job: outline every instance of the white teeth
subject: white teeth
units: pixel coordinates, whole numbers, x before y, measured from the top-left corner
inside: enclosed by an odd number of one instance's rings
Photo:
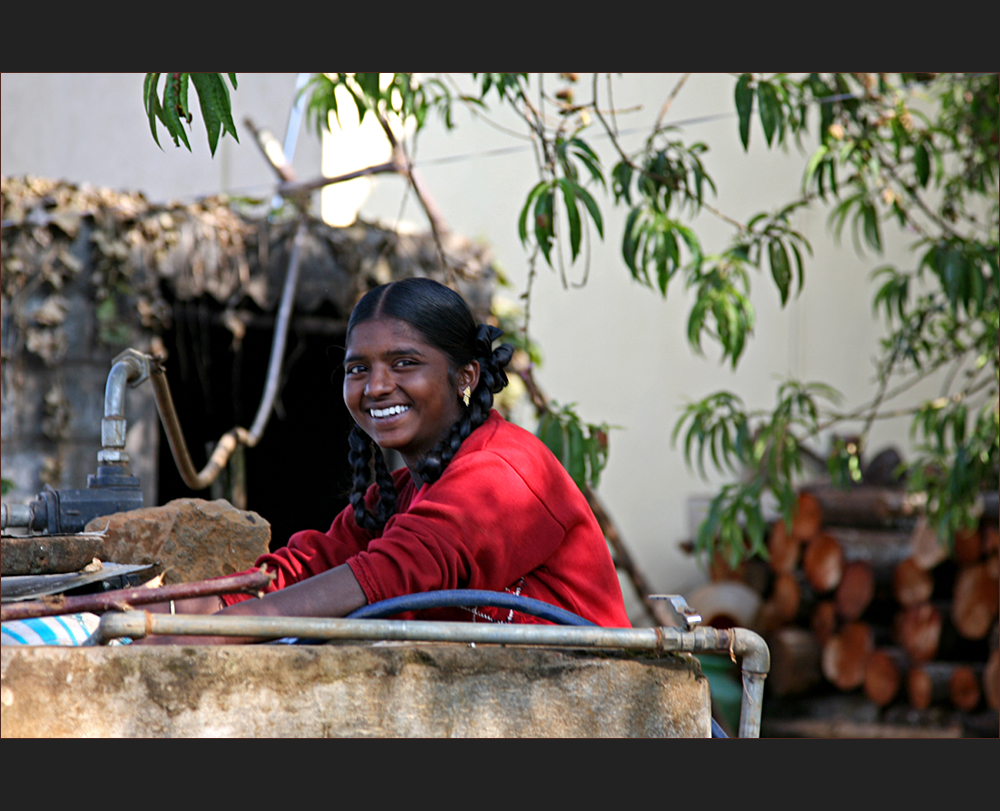
[[[382,418],[403,413],[408,410],[408,406],[399,405],[384,409],[370,409],[371,416],[375,418]]]

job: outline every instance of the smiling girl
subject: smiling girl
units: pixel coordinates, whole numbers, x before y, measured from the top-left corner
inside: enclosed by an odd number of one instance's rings
[[[350,437],[349,460],[354,473],[349,507],[336,517],[328,531],[306,530],[293,535],[286,546],[256,560],[278,575],[261,600],[238,594],[177,602],[177,613],[211,613],[224,605],[223,613],[287,616],[343,616],[364,605],[407,594],[446,589],[478,589],[511,593],[546,601],[606,627],[630,627],[617,575],[601,530],[582,493],[550,451],[532,434],[506,421],[492,408],[494,395],[508,385],[504,369],[513,354],[509,344],[492,347],[501,330],[475,321],[467,304],[457,293],[431,279],[413,278],[374,288],[359,301],[348,322],[343,398],[355,422]],[[434,608],[400,615],[409,618],[506,622],[541,622],[534,617],[504,608]],[[386,467],[381,450],[397,450],[406,465],[391,473]],[[197,642],[233,640],[197,638]]]

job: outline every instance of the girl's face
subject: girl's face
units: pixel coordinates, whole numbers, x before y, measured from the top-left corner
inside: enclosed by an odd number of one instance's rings
[[[459,418],[462,410],[461,393],[468,384],[474,390],[478,381],[478,364],[471,363],[456,372],[452,370],[446,354],[425,341],[418,331],[404,321],[393,318],[376,318],[358,324],[350,334],[345,355],[344,400],[355,421],[381,448],[398,450],[412,472],[417,462],[431,450]]]

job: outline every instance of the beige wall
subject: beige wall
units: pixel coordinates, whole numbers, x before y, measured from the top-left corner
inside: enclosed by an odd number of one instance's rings
[[[563,290],[557,274],[540,266],[533,296],[532,331],[547,359],[537,378],[548,394],[563,403],[576,402],[583,418],[622,427],[612,433],[610,461],[599,490],[629,547],[656,590],[688,592],[704,579],[692,560],[678,551],[678,544],[689,537],[688,498],[709,493],[713,487],[690,472],[668,439],[683,403],[721,388],[734,389],[750,406],[770,407],[779,375],[829,382],[845,395],[845,405],[856,405],[871,395],[872,358],[882,329],[871,317],[869,270],[891,260],[902,263],[906,240],[890,238],[891,256],[858,258],[848,239],[838,250],[827,231],[825,210],[800,215],[796,224],[814,246],[803,294],[783,311],[766,270],[754,278],[758,330],[736,372],[720,364],[712,347],[706,359],[693,356],[684,337],[691,296],[676,283],[666,299],[632,282],[619,254],[623,214],[611,212],[611,200],[598,198],[605,208],[605,243],[592,242],[588,284]],[[142,75],[3,74],[2,79],[2,174],[31,173],[142,191],[152,200],[208,194],[221,190],[269,196],[272,178],[241,120],[248,114],[283,138],[296,74],[242,74],[233,98],[241,144],[224,139],[213,162],[197,123],[192,138],[193,154],[164,142],[163,152],[152,142],[141,104]],[[513,285],[511,298],[523,291],[527,277],[526,255],[517,239],[516,220],[525,196],[537,179],[531,149],[502,157],[482,155],[486,150],[523,143],[459,111],[456,130],[447,134],[433,118],[419,140],[418,163],[427,185],[454,230],[489,242]],[[713,204],[736,219],[771,210],[792,199],[800,187],[805,155],[766,149],[758,123],[753,126],[749,158],[739,143],[735,116],[685,125],[683,139],[705,141],[711,148],[704,161],[719,190]],[[615,88],[618,109],[642,105],[642,112],[619,115],[619,127],[640,130],[623,138],[626,149],[637,148],[679,75],[626,75]],[[733,78],[725,74],[693,75],[671,106],[666,121],[674,122],[733,113]],[[398,178],[378,178],[360,212],[363,218],[397,221],[404,187]],[[707,253],[726,247],[732,231],[705,211],[694,221]],[[318,175],[320,146],[317,137],[303,128],[295,163],[300,177]],[[871,447],[876,450],[893,441],[907,454],[907,422],[878,425]],[[423,213],[410,195],[402,217],[424,228]],[[608,169],[615,158],[606,140],[593,141]],[[583,264],[567,271],[570,282],[583,280]],[[580,99],[589,96],[589,74],[581,74]],[[493,114],[494,121],[515,128],[512,116]],[[436,160],[471,153],[481,156],[447,163]]]
[[[0,79],[0,169],[3,175],[30,174],[124,190],[141,190],[150,201],[163,202],[177,197],[185,201],[221,192],[271,197],[274,177],[242,121],[247,116],[283,140],[298,74],[238,74],[239,89],[231,92],[233,115],[240,137],[239,144],[227,136],[220,140],[215,159],[211,157],[193,90],[194,120],[189,138],[193,151],[175,147],[161,124],[158,130],[162,151],[153,140],[142,102],[143,74],[1,74]],[[320,149],[318,137],[302,130],[293,165],[300,174],[312,176],[319,173]]]

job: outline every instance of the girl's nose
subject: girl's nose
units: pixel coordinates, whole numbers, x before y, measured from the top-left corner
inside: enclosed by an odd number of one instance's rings
[[[387,368],[377,364],[372,370],[369,376],[365,391],[367,395],[374,397],[383,396],[392,391],[393,386],[391,376]]]

